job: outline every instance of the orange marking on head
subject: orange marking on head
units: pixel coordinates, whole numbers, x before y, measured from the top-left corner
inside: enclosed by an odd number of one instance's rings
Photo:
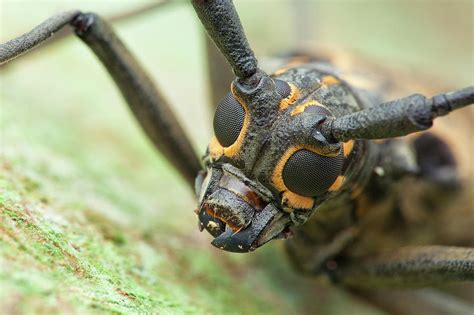
[[[285,184],[283,178],[283,170],[286,163],[291,156],[296,152],[303,149],[307,150],[320,155],[327,156],[337,156],[340,152],[334,152],[330,154],[324,152],[318,148],[310,146],[305,145],[291,146],[283,155],[278,162],[273,172],[272,177],[272,182],[274,186],[278,191],[283,192],[283,196],[290,207],[306,209],[310,209],[314,206],[314,201],[311,197],[301,196],[295,193],[290,191],[288,187]]]
[[[340,189],[344,183],[345,181],[345,176],[339,175],[336,179],[335,181],[328,190],[329,191],[336,191]]]
[[[353,149],[355,142],[354,140],[350,140],[348,141],[343,143],[344,157],[350,156],[349,155]]]
[[[284,73],[292,67],[284,66],[286,67],[281,68],[274,72],[274,75],[277,76],[278,76]]]
[[[302,55],[294,57],[288,62],[287,66],[295,66],[300,65],[306,63],[310,61],[310,57],[308,56],[300,56]]]
[[[319,106],[324,108],[329,111],[327,108],[318,102],[313,100],[314,101],[309,101],[305,103],[301,104],[297,106],[291,111],[290,115],[293,116],[294,116],[303,112],[304,112],[307,107],[312,106]]]
[[[284,110],[290,106],[291,105],[295,103],[298,98],[300,94],[300,92],[298,88],[293,84],[292,83],[288,83],[290,87],[290,95],[286,98],[282,100],[281,101],[279,105],[279,110]]]
[[[274,75],[280,75],[284,73],[288,70],[302,64],[307,63],[310,61],[310,57],[308,56],[298,56],[291,59],[286,65],[274,72]]]
[[[220,158],[224,153],[224,149],[218,141],[216,137],[214,136],[213,136],[210,141],[209,145],[208,146],[209,154],[212,160],[216,160]]]
[[[327,75],[323,77],[322,76],[321,83],[324,85],[328,86],[335,85],[340,83],[340,80],[335,77],[331,75]]]
[[[282,200],[283,204],[285,204],[293,208],[298,209],[309,209],[313,208],[314,204],[314,202],[313,198],[309,197],[301,196],[297,194],[290,191],[285,191],[283,194]]]
[[[294,153],[300,149],[300,148],[295,146],[287,150],[284,154],[280,159],[275,168],[272,175],[272,180],[273,184],[280,192],[285,191],[289,190],[288,189],[284,183],[282,175],[284,166],[288,160]]]

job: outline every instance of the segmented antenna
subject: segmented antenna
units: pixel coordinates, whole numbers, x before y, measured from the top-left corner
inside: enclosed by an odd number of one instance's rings
[[[252,85],[258,82],[258,78],[255,76],[258,72],[257,60],[252,50],[249,45],[243,30],[239,17],[231,0],[191,0],[197,14],[213,41],[230,64],[236,76],[244,83]]]
[[[396,100],[388,102],[348,115],[339,118],[326,121],[322,126],[322,132],[329,141],[338,142],[342,142],[354,139],[378,139],[402,136],[412,133],[425,130],[431,127],[434,119],[437,117],[443,116],[457,109],[470,105],[474,103],[474,85],[460,90],[438,95],[431,98],[427,98],[421,94],[416,94]]]

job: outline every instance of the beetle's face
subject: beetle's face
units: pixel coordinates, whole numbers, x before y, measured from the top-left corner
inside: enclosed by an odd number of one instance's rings
[[[339,186],[344,158],[341,144],[329,144],[317,128],[332,113],[321,104],[304,97],[302,91],[295,83],[264,77],[254,91],[245,90],[234,82],[231,91],[218,105],[214,119],[214,136],[209,145],[207,154],[205,158],[206,170],[199,175],[196,182],[196,190],[199,197],[198,215],[200,228],[205,229],[215,238],[212,242],[215,247],[234,252],[246,252],[251,251],[273,239],[284,238],[290,236],[290,225],[303,224],[320,203],[326,199],[330,192]]]

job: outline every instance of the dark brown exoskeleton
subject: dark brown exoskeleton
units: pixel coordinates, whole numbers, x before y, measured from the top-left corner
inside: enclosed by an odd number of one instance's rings
[[[197,212],[200,230],[206,229],[214,238],[212,245],[231,252],[249,252],[274,239],[294,237],[286,241],[289,256],[301,271],[315,275],[324,274],[337,283],[353,288],[418,287],[474,280],[474,249],[467,247],[455,247],[446,245],[473,245],[444,243],[434,229],[411,224],[406,217],[406,211],[433,212],[444,207],[449,200],[463,189],[457,175],[455,159],[448,145],[440,138],[431,133],[420,133],[410,137],[399,137],[429,129],[435,118],[474,103],[474,87],[437,95],[430,98],[417,94],[390,101],[381,89],[363,89],[333,63],[320,58],[304,58],[269,75],[259,68],[255,57],[247,42],[235,9],[230,0],[193,0],[193,5],[207,32],[230,64],[237,78],[232,82],[230,91],[218,104],[214,119],[214,136],[203,159],[204,169],[172,112],[147,75],[106,23],[96,15],[70,12],[53,17],[31,32],[0,46],[0,62],[6,62],[37,45],[65,25],[71,24],[77,34],[96,54],[112,76],[147,135],[187,181],[195,187],[198,198]],[[406,199],[416,199],[417,211],[407,210]],[[378,303],[391,304],[385,299],[372,297]]]

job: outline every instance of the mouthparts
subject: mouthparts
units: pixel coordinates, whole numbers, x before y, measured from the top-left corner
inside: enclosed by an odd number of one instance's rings
[[[285,214],[272,204],[267,204],[261,211],[256,211],[242,200],[236,201],[237,196],[231,197],[228,191],[224,193],[220,189],[211,195],[208,200],[204,201],[198,215],[201,229],[206,229],[211,235],[215,237],[211,244],[218,248],[228,251],[243,253],[252,251],[273,239],[282,238],[287,238],[291,233],[288,226],[290,222],[289,216]],[[228,197],[225,199],[214,199],[213,196]],[[227,200],[226,205],[220,200]],[[243,212],[246,216],[240,216]],[[234,207],[230,207],[231,203]]]

